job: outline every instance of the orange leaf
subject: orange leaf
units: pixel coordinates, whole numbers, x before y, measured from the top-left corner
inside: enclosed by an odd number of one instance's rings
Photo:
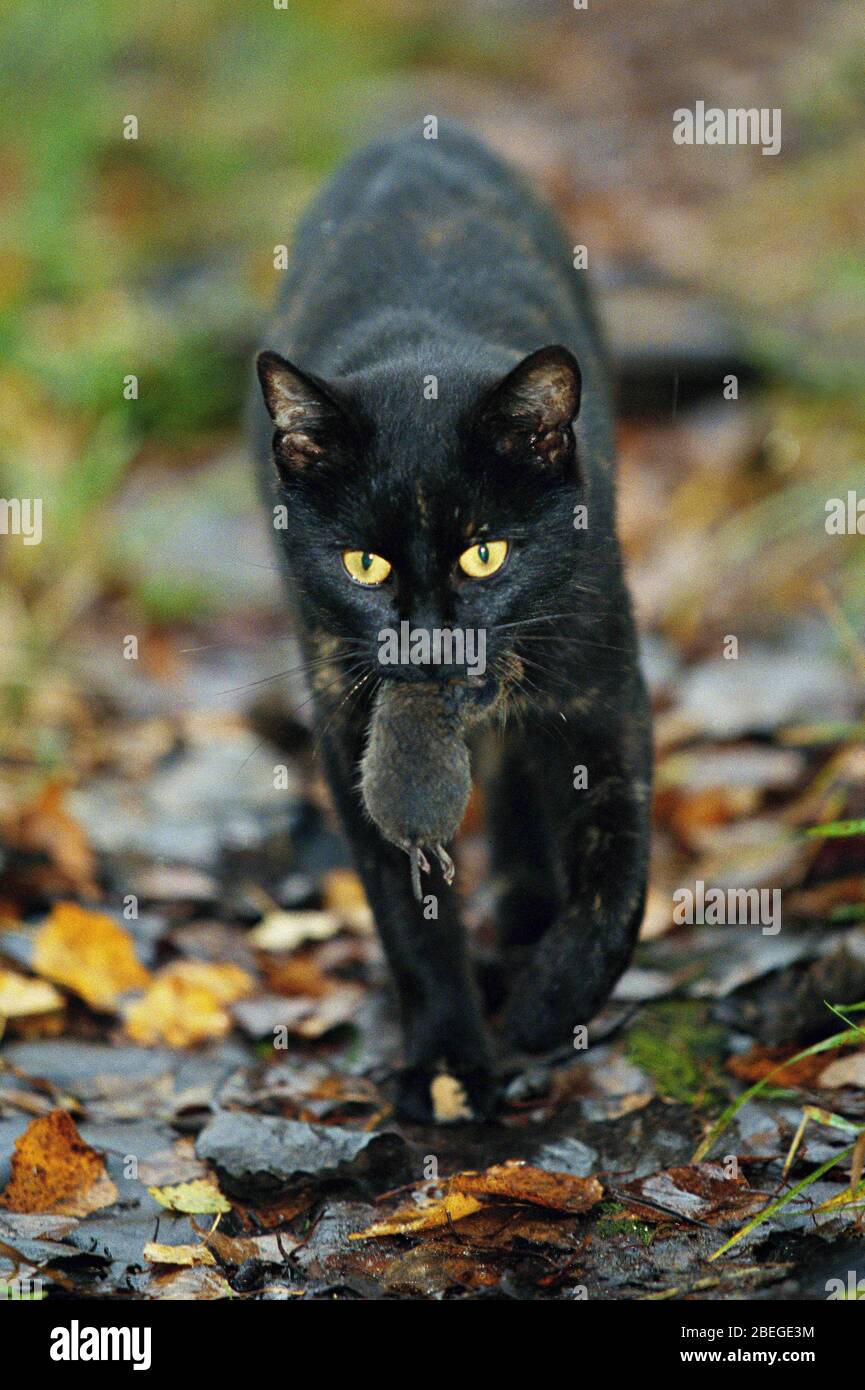
[[[521,1161],[515,1160],[493,1166],[480,1172],[465,1172],[457,1174],[451,1181],[451,1189],[464,1193],[508,1201],[524,1202],[558,1211],[574,1213],[586,1211],[597,1203],[603,1195],[603,1187],[596,1177],[579,1178],[566,1173],[549,1171],[533,1167]]]
[[[100,896],[96,880],[96,866],[95,857],[80,826],[65,808],[66,782],[61,778],[48,782],[34,802],[19,812],[14,823],[5,826],[5,835],[9,842],[20,850],[46,856],[56,872],[50,881],[55,891],[76,893],[85,898],[96,898]]]
[[[56,1109],[33,1121],[17,1140],[12,1157],[10,1179],[0,1198],[0,1204],[11,1212],[48,1213],[82,1217],[114,1203],[118,1196],[116,1187],[107,1174],[102,1156],[83,1141],[67,1111]]]

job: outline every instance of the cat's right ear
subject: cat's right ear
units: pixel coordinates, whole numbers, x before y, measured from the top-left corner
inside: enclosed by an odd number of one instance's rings
[[[314,376],[304,373],[275,352],[267,350],[257,354],[256,367],[266,406],[275,427],[274,446],[274,459],[279,470],[293,473],[325,462],[344,441],[349,427],[345,408],[338,400],[333,388]]]
[[[499,455],[524,456],[546,470],[560,470],[569,466],[580,476],[580,465],[576,455],[573,425],[579,413],[581,398],[581,372],[576,359],[568,349],[559,345],[551,345],[529,354],[493,388],[482,402],[478,414],[480,426]]]

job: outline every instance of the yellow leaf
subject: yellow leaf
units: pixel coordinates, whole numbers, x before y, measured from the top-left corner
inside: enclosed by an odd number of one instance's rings
[[[411,1204],[399,1208],[390,1218],[372,1225],[362,1231],[349,1235],[349,1240],[355,1240],[403,1234],[409,1234],[446,1225],[473,1214],[481,1209],[482,1203],[471,1196],[457,1192],[449,1192],[444,1198],[419,1206]]]
[[[166,966],[156,975],[144,996],[125,1008],[124,1026],[129,1038],[143,1045],[153,1045],[164,1042],[173,1047],[185,1047],[210,1039],[224,1037],[231,1031],[232,1019],[224,1006],[252,992],[255,984],[247,972],[230,963],[218,964],[195,961],[179,961]]]
[[[149,973],[136,958],[131,937],[109,915],[84,909],[72,903],[58,903],[35,937],[33,969],[39,974],[75,992],[96,1010],[116,1011],[121,994],[145,987],[150,979]]]
[[[144,1257],[153,1263],[187,1267],[196,1266],[213,1266],[217,1263],[211,1251],[205,1245],[181,1245],[173,1246],[150,1242],[144,1246]]]
[[[223,1196],[213,1179],[206,1178],[162,1187],[149,1187],[149,1192],[160,1204],[170,1210],[187,1214],[205,1214],[226,1213],[231,1210],[231,1203]]]

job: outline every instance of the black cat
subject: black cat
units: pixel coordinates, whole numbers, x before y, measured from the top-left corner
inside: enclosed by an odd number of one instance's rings
[[[353,157],[325,188],[299,229],[277,317],[257,364],[268,415],[258,401],[255,434],[268,497],[283,525],[276,532],[316,697],[320,746],[330,786],[389,959],[403,1012],[407,1068],[400,1074],[399,1112],[413,1119],[431,1118],[431,1083],[442,1070],[459,1079],[473,1115],[488,1115],[496,1104],[493,1070],[454,889],[437,881],[435,921],[415,899],[404,852],[384,837],[367,812],[358,780],[375,700],[396,681],[444,682],[487,735],[484,764],[500,942],[511,960],[523,961],[504,1014],[505,1032],[520,1050],[538,1051],[563,1043],[602,1006],[630,956],[643,914],[649,845],[650,719],[615,531],[613,434],[603,347],[586,286],[551,216],[516,175],[469,134],[444,123],[432,140],[419,127],[380,141]],[[444,630],[484,632],[486,671],[468,674],[465,659],[380,662],[382,634],[405,622],[422,635]],[[415,751],[408,737],[402,750],[409,770]]]

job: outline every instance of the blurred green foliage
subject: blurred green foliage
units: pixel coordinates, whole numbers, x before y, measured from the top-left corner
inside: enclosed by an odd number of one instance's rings
[[[0,496],[41,496],[50,521],[40,547],[7,547],[0,559],[0,623],[32,652],[45,651],[107,591],[132,593],[145,615],[164,622],[206,610],[208,589],[179,574],[144,578],[131,537],[120,535],[107,510],[134,462],[162,467],[211,453],[239,422],[257,325],[275,290],[274,245],[290,241],[297,215],[330,167],[396,109],[407,81],[421,68],[475,73],[524,93],[543,91],[548,50],[492,9],[415,0],[291,0],[283,10],[264,0],[142,0],[127,6],[108,0],[6,0],[0,53]],[[861,333],[865,310],[865,199],[862,195],[865,23],[815,54],[813,72],[791,79],[802,144],[794,159],[767,170],[747,204],[720,211],[706,283],[738,305],[756,358],[793,388],[783,403],[786,428],[804,441],[801,508],[802,526],[811,528],[826,484],[816,459],[827,433],[846,435],[838,454],[859,457],[865,388]],[[849,547],[848,596],[861,598],[861,549]],[[759,554],[770,518],[761,511],[743,531]],[[772,538],[788,538],[782,493]],[[123,399],[124,377],[138,377],[138,399]],[[138,119],[139,139],[124,139],[125,117]]]
[[[256,326],[275,292],[274,246],[290,242],[297,215],[328,169],[375,125],[377,101],[399,74],[461,45],[463,61],[494,67],[506,53],[490,20],[464,32],[452,15],[418,11],[382,0],[359,7],[344,0],[294,0],[283,10],[266,0],[141,0],[127,7],[108,0],[66,0],[53,8],[34,0],[13,0],[5,6],[0,55],[0,260],[0,495],[42,496],[50,523],[41,546],[6,554],[0,567],[0,617],[10,627],[33,626],[24,641],[42,649],[111,581],[132,586],[145,614],[162,621],[203,611],[205,588],[169,576],[140,582],[112,543],[105,508],[132,462],[144,456],[164,463],[183,450],[202,453],[240,420]],[[124,378],[138,377],[138,399],[123,399]],[[138,139],[123,137],[128,116],[138,120]],[[35,602],[45,588],[57,602]]]

